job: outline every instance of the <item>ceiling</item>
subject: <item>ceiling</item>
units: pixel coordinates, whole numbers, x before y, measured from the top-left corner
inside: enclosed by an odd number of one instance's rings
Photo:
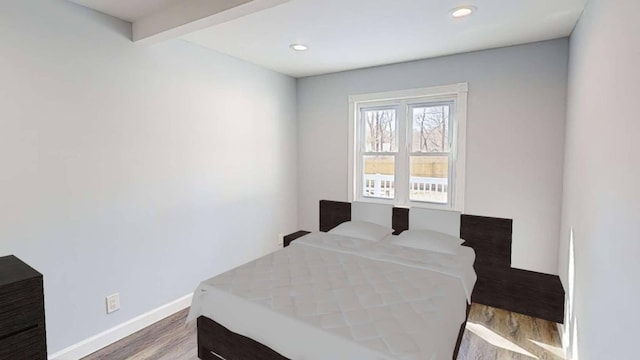
[[[553,39],[570,35],[584,8],[586,0],[396,0],[271,0],[268,4],[215,23],[205,28],[183,31],[181,38],[294,77],[301,77],[414,60]],[[70,0],[75,2],[132,22],[135,30],[137,21],[160,11],[172,12],[178,4],[202,0]],[[462,5],[473,5],[478,9],[472,16],[460,19],[450,17],[450,10]],[[293,43],[303,43],[311,48],[305,52],[294,52],[288,46]],[[251,0],[250,3],[267,2],[267,0]],[[215,5],[221,0],[208,2]]]
[[[98,11],[102,12],[129,22],[134,22],[148,15],[155,13],[181,1],[182,0],[68,0],[70,1]]]

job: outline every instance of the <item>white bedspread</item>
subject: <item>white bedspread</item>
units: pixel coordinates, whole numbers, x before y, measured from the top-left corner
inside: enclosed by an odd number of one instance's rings
[[[386,243],[377,243],[323,233],[313,233],[296,240],[292,245],[205,281],[196,289],[188,320],[192,321],[203,314],[235,332],[253,338],[289,358],[310,360],[339,359],[450,359],[457,337],[460,325],[465,319],[466,302],[473,288],[476,277],[472,267],[475,256],[471,248],[462,247],[456,256],[404,248]]]

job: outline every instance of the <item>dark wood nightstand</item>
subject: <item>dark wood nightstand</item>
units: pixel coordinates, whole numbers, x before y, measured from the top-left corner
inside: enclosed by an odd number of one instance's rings
[[[26,359],[47,360],[44,306],[43,279],[41,274],[14,256],[0,257],[0,359]]]
[[[299,238],[310,233],[309,231],[300,230],[300,231],[295,232],[287,235],[283,237],[284,247],[287,247],[290,243],[298,238]]]
[[[564,322],[564,290],[558,276],[513,268],[501,269],[490,269],[476,268],[478,278],[472,296],[472,301],[478,303],[560,323]]]
[[[562,323],[564,318],[564,289],[558,276],[523,270],[511,267],[512,237],[513,220],[462,214],[461,219],[460,237],[467,241],[462,245],[472,247],[476,253],[476,259],[474,266],[477,275],[477,279],[472,296],[472,301],[477,303],[491,306],[552,321]]]

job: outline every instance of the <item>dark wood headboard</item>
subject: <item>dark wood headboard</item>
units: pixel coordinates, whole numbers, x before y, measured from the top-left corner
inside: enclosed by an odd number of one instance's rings
[[[343,223],[351,220],[351,203],[327,200],[320,200],[319,223],[319,231],[326,232]],[[394,230],[394,235],[398,235],[403,231],[409,229],[409,208],[404,208],[394,207],[392,213],[392,227]]]
[[[480,273],[487,269],[504,268],[509,268],[511,264],[512,238],[512,219],[507,219],[486,217],[462,214],[460,221],[460,237],[466,241],[463,245],[473,248],[476,253],[475,267]],[[343,223],[351,220],[351,203],[327,200],[320,200],[320,231],[326,232]],[[394,207],[392,211],[392,226],[394,230],[394,235],[398,235],[409,228],[409,208]]]
[[[460,237],[466,241],[463,245],[474,248],[476,255],[476,267],[481,269],[511,267],[512,219],[506,219],[486,217],[462,214],[460,221]],[[320,200],[320,217],[319,221],[320,231],[326,232],[343,223],[351,220],[351,203],[327,200]],[[409,208],[395,207],[392,210],[392,225],[395,236],[409,229]]]
[[[326,200],[320,200],[319,229],[322,232],[326,232],[343,223],[351,220],[351,203]]]
[[[404,231],[409,229],[409,208],[394,207],[392,211],[392,227],[394,231],[393,235],[398,235]]]
[[[512,238],[512,227],[513,221],[510,219],[494,218],[462,214],[461,217],[460,237],[466,241],[463,245],[473,248],[476,253],[475,269],[485,269],[511,267]]]

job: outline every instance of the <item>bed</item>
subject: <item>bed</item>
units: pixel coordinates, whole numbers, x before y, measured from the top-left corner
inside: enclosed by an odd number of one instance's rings
[[[204,360],[213,359],[239,360],[244,359],[306,359],[311,360],[334,359],[455,359],[463,335],[476,276],[472,266],[476,256],[472,248],[460,246],[453,255],[397,246],[390,241],[371,241],[325,232],[349,220],[362,220],[394,228],[394,235],[409,229],[429,229],[460,236],[460,214],[428,210],[411,210],[370,204],[324,201],[320,203],[320,232],[310,234],[298,239],[289,246],[202,282],[195,292],[188,320],[198,322],[198,357]]]

